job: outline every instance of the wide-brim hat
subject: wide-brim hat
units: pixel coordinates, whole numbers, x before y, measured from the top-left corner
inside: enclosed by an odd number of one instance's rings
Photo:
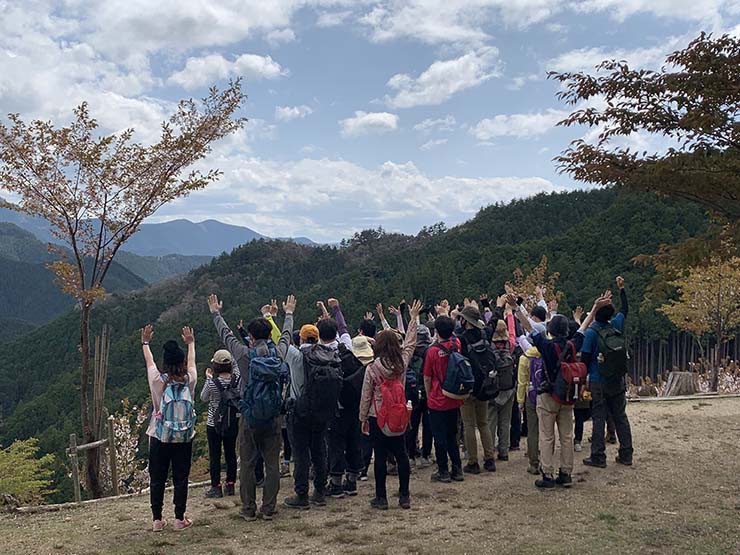
[[[374,360],[374,352],[367,337],[363,336],[358,336],[352,339],[352,353],[364,364],[368,364]]]
[[[475,327],[481,329],[485,328],[485,322],[481,319],[481,315],[479,310],[472,306],[465,306],[460,313],[460,314],[466,321]]]

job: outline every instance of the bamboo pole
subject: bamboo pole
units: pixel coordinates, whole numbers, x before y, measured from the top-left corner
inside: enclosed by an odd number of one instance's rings
[[[118,471],[117,466],[117,457],[114,430],[114,418],[112,415],[107,418],[108,432],[108,447],[112,488],[112,495],[115,496],[119,495]]]
[[[70,435],[70,442],[69,453],[72,469],[72,477],[74,490],[75,502],[80,504],[81,500],[80,482],[77,449],[77,438],[75,432]]]

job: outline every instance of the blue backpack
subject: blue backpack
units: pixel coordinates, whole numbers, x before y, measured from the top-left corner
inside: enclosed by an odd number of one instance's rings
[[[192,439],[196,418],[193,400],[187,379],[185,382],[167,381],[165,389],[163,394],[159,413],[156,420],[155,437],[163,443],[186,443]],[[162,375],[162,380],[167,380],[167,375]]]
[[[438,343],[438,347],[448,355],[448,364],[445,378],[441,387],[443,395],[450,398],[458,400],[465,400],[472,393],[475,383],[472,367],[469,361],[461,353],[449,349]]]
[[[283,384],[288,373],[287,365],[278,356],[275,346],[272,342],[267,342],[268,355],[259,355],[257,349],[249,349],[250,360],[247,385],[243,397],[239,402],[239,408],[246,420],[246,424],[251,428],[264,428],[270,426],[281,413],[283,402],[282,394]]]

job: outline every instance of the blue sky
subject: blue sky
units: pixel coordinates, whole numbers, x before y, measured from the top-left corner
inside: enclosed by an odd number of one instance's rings
[[[159,125],[180,97],[203,96],[207,87],[241,75],[249,98],[243,113],[251,119],[243,131],[217,145],[202,167],[222,169],[224,176],[217,184],[162,209],[151,221],[184,217],[197,221],[208,218],[248,226],[268,236],[304,235],[318,241],[335,241],[369,226],[414,233],[422,226],[442,220],[451,226],[470,218],[482,205],[578,185],[558,174],[551,159],[573,139],[589,135],[587,129],[554,129],[569,109],[556,99],[557,85],[545,78],[547,70],[587,70],[603,59],[615,57],[656,69],[668,53],[684,46],[701,31],[740,33],[740,0],[423,0],[401,1],[283,0],[199,2],[177,1],[112,0],[102,3],[87,0],[0,2],[0,111],[67,122],[73,106],[86,99],[106,132],[134,126],[141,141],[155,141]],[[627,141],[639,148],[660,148],[658,139],[637,135]]]

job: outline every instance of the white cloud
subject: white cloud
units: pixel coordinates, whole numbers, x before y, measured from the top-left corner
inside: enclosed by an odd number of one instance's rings
[[[444,138],[442,139],[430,140],[420,146],[419,149],[423,151],[427,151],[447,143],[448,139]]]
[[[279,121],[289,121],[295,119],[302,119],[313,113],[313,109],[306,105],[301,105],[299,106],[277,106],[275,110],[275,119]]]
[[[273,79],[287,74],[287,70],[285,70],[269,56],[263,56],[252,54],[242,54],[232,61],[228,60],[220,54],[211,54],[205,56],[188,58],[184,68],[180,71],[173,74],[169,77],[168,82],[179,85],[187,89],[191,89],[210,84],[217,80],[233,77],[243,77],[248,80],[265,79]]]
[[[362,111],[356,111],[354,117],[344,119],[339,121],[341,129],[341,134],[346,137],[353,137],[371,134],[382,134],[397,130],[399,116],[386,112],[377,112],[369,113]]]
[[[494,138],[506,136],[520,138],[541,135],[552,129],[556,123],[565,118],[569,112],[549,108],[546,112],[504,115],[497,115],[492,118],[487,118],[480,121],[468,131],[479,141],[489,141]]]
[[[268,32],[265,37],[270,46],[275,47],[279,46],[280,44],[292,42],[296,40],[295,34],[293,30],[289,28],[283,29],[278,29]]]
[[[352,15],[352,11],[341,11],[337,12],[325,12],[320,14],[316,22],[317,26],[324,28],[333,27],[341,25]]]
[[[649,13],[659,18],[676,19],[721,24],[723,17],[723,12],[733,10],[733,0],[583,0],[573,5],[575,11],[590,12],[609,12],[617,20],[621,22],[631,16],[641,13]]]
[[[532,74],[526,74],[515,76],[507,87],[508,89],[513,90],[521,90],[527,83],[538,80],[540,77],[538,74],[534,73]]]
[[[424,133],[428,133],[434,131],[452,131],[457,122],[453,115],[448,114],[443,118],[436,119],[428,118],[413,126],[414,130]]]
[[[385,101],[391,108],[408,108],[418,106],[441,104],[457,93],[478,85],[500,74],[499,65],[499,51],[494,47],[483,47],[454,59],[434,62],[416,78],[412,77],[407,74],[396,74],[389,79],[387,86],[395,91],[395,97],[386,96]]]

